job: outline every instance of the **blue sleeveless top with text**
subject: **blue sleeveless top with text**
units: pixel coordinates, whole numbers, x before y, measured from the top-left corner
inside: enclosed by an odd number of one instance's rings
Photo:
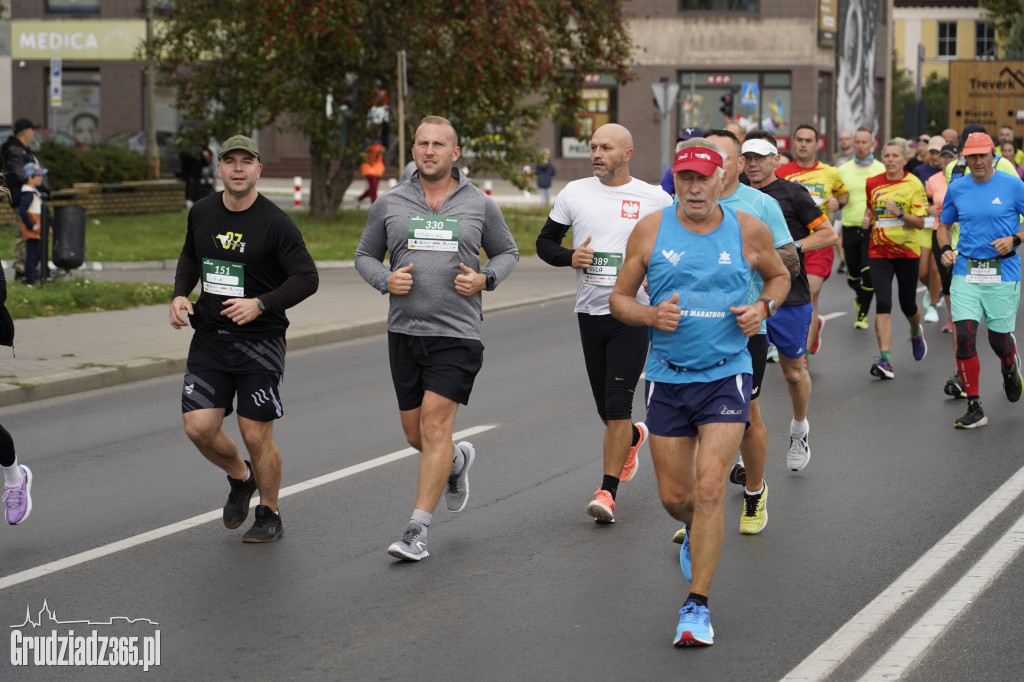
[[[736,213],[731,207],[722,207],[724,218],[714,230],[707,234],[696,234],[686,229],[678,220],[674,206],[663,209],[658,233],[648,266],[649,297],[652,306],[669,299],[678,291],[682,316],[675,332],[665,332],[649,327],[650,349],[645,370],[646,380],[668,383],[710,382],[742,373],[752,373],[750,356],[747,350],[747,338],[740,329],[729,306],[743,306],[752,278],[750,267],[743,256],[742,237]]]

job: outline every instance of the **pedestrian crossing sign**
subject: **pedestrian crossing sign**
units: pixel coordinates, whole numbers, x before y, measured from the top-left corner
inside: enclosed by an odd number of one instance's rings
[[[742,82],[741,106],[748,107],[756,107],[758,104],[758,86],[756,82]]]

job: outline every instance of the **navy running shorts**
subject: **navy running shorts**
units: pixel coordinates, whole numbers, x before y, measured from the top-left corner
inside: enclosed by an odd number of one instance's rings
[[[283,416],[282,391],[286,344],[284,337],[263,340],[245,339],[227,340],[215,334],[194,332],[189,351],[182,393],[182,414],[201,409],[224,409],[225,416],[230,415],[237,395],[237,408],[239,416],[258,422],[270,422]]]
[[[802,358],[806,351],[807,338],[813,312],[813,303],[807,303],[798,305],[784,305],[779,307],[775,315],[767,319],[767,332],[769,342],[775,345],[780,354],[790,359]]]
[[[479,340],[439,336],[414,336],[388,331],[389,358],[393,382],[400,410],[407,411],[421,407],[424,391],[431,391],[460,404],[467,405],[477,375],[481,369],[484,346]]]
[[[666,437],[696,437],[700,425],[715,422],[742,422],[749,425],[749,405],[751,386],[751,374],[738,374],[716,381],[678,384],[646,381],[646,396],[647,413],[645,422],[651,434]]]

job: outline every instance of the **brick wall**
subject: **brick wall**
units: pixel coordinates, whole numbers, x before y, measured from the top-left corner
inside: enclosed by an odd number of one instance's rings
[[[142,214],[179,211],[184,208],[185,188],[184,182],[177,180],[156,180],[113,184],[83,183],[76,183],[72,189],[63,190],[53,193],[50,204],[53,207],[64,205],[79,205],[85,207],[87,216]],[[0,211],[0,225],[11,227],[14,223],[14,213],[9,211]]]

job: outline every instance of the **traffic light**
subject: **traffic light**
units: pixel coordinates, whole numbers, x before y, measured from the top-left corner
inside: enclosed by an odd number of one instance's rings
[[[720,96],[721,103],[720,110],[727,120],[733,116],[733,95],[731,93]]]

